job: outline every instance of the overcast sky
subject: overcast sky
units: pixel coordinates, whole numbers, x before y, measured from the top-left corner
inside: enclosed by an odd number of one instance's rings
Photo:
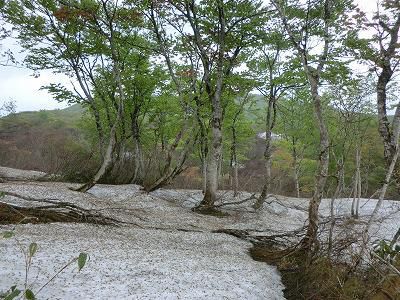
[[[59,75],[55,75],[50,72],[43,71],[38,78],[32,77],[32,71],[24,68],[8,67],[0,66],[0,107],[4,101],[12,100],[16,101],[17,111],[25,111],[46,109],[67,108],[67,103],[59,103],[53,99],[46,91],[40,90],[41,86],[51,83],[68,83],[68,78]],[[376,0],[356,0],[355,2],[359,4],[360,8],[367,12],[371,12],[375,10],[376,4]],[[19,51],[15,41],[11,40],[8,40],[2,43],[2,50],[11,49],[15,51]]]

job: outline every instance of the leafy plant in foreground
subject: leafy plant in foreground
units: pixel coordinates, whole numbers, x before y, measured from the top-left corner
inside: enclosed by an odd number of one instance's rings
[[[17,285],[13,285],[9,290],[4,293],[0,293],[0,299],[8,300],[12,300],[18,297],[29,300],[33,300],[37,299],[37,295],[51,282],[61,273],[68,267],[76,262],[77,262],[78,266],[78,272],[81,271],[86,264],[89,258],[88,254],[84,252],[81,253],[76,257],[72,259],[67,263],[36,291],[34,291],[30,288],[30,284],[28,282],[29,274],[32,264],[33,257],[34,257],[38,250],[38,243],[32,242],[27,249],[23,249],[21,245],[19,245],[24,256],[25,260],[25,272],[24,289],[18,289]],[[6,231],[0,234],[3,239],[7,239],[12,238],[15,234],[13,230],[11,231]]]

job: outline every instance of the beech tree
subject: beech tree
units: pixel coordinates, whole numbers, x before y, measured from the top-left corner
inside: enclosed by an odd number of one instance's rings
[[[143,120],[149,109],[149,104],[158,83],[163,77],[157,65],[149,66],[150,52],[148,43],[143,36],[144,24],[138,6],[125,6],[117,2],[101,1],[19,1],[8,1],[3,11],[8,22],[14,26],[18,34],[17,38],[27,53],[25,64],[36,72],[43,70],[51,70],[56,73],[62,73],[70,76],[73,89],[57,84],[51,84],[45,88],[58,100],[84,104],[90,111],[94,118],[98,135],[100,154],[102,163],[92,180],[78,189],[85,192],[97,182],[110,174],[115,166],[120,167],[117,161],[124,158],[128,139],[132,139],[135,169],[129,180],[141,183],[143,179],[143,156],[141,148],[139,119]]]
[[[390,89],[390,84],[399,68],[400,60],[399,29],[400,31],[400,1],[396,0],[385,0],[381,2],[380,8],[373,14],[372,20],[368,19],[365,13],[360,10],[358,16],[360,25],[365,29],[373,32],[373,36],[365,38],[359,36],[357,32],[353,32],[349,37],[348,42],[349,46],[356,52],[357,57],[367,63],[371,71],[375,72],[377,76],[376,95],[379,125],[379,132],[382,138],[384,145],[384,156],[388,167],[390,166],[392,159],[396,152],[397,138],[395,133],[400,125],[400,107],[397,102],[393,119],[391,122],[388,115],[389,100],[388,93]],[[399,187],[400,181],[400,174],[398,166],[396,166],[393,175]]]
[[[191,127],[195,131],[197,131],[192,114],[194,101],[197,105],[201,96],[202,84],[198,85],[198,60],[193,54],[193,50],[189,46],[185,45],[187,41],[183,30],[185,24],[180,18],[175,18],[176,10],[168,3],[157,1],[145,1],[144,14],[148,23],[148,28],[154,44],[153,50],[165,63],[170,82],[170,87],[174,92],[173,97],[177,97],[181,111],[176,121],[179,125],[179,129],[175,136],[166,153],[166,163],[164,164],[162,173],[157,179],[145,186],[146,191],[152,191],[168,183],[183,170],[183,166],[197,139],[197,133],[192,134],[188,131]],[[200,126],[200,136],[205,136],[204,126]],[[174,155],[178,157],[175,164],[173,164]],[[177,150],[183,145],[182,152]],[[196,120],[200,120],[196,112]],[[204,125],[200,121],[198,125]],[[175,21],[171,23],[171,18]],[[169,34],[166,29],[170,30]]]
[[[302,64],[309,86],[314,106],[314,110],[319,131],[319,164],[315,182],[314,192],[310,202],[308,213],[308,225],[306,234],[302,242],[302,248],[310,253],[314,248],[317,237],[318,225],[318,216],[319,206],[323,196],[328,174],[329,162],[329,135],[321,99],[321,93],[320,89],[322,80],[327,79],[329,73],[333,75],[338,72],[333,71],[341,64],[335,63],[335,59],[339,56],[345,34],[342,26],[348,17],[347,12],[352,6],[350,1],[337,1],[325,0],[317,1],[313,3],[309,2],[305,5],[300,1],[285,1],[273,0],[272,2],[276,9],[277,13],[281,19],[282,23],[296,53]],[[321,50],[316,54],[311,50],[315,44],[322,44]]]
[[[265,14],[261,1],[244,1],[236,2],[220,0],[216,1],[204,1],[184,0],[180,1],[174,1],[164,4],[157,2],[156,5],[166,5],[170,25],[197,56],[201,69],[196,69],[200,74],[199,90],[200,95],[204,91],[211,113],[211,140],[207,152],[207,162],[205,174],[205,189],[204,198],[197,209],[201,211],[210,209],[214,206],[218,185],[218,169],[221,163],[222,147],[222,127],[224,114],[223,110],[224,102],[223,95],[228,80],[235,71],[235,67],[241,63],[241,54],[244,49],[253,45],[255,41],[255,34],[262,23],[262,19]]]
[[[260,46],[256,48],[251,60],[248,64],[250,69],[257,81],[257,88],[264,98],[266,103],[265,116],[265,131],[266,135],[264,156],[265,160],[265,181],[260,195],[254,205],[255,210],[261,208],[271,190],[271,185],[272,177],[271,173],[272,165],[272,134],[276,124],[278,100],[286,95],[290,89],[294,89],[301,86],[305,79],[298,59],[293,54],[290,43],[279,27],[276,18],[272,18],[265,26],[265,31],[260,38]]]
[[[79,91],[75,87],[75,92],[68,90],[64,87],[54,84],[49,87],[51,92],[59,94],[59,98],[73,100],[81,99],[90,106],[95,116],[100,141],[104,140],[104,133],[101,128],[99,118],[92,91],[93,83],[91,75],[85,71],[95,69],[97,58],[103,54],[106,39],[113,44],[111,53],[115,78],[119,82],[119,71],[116,60],[115,40],[112,36],[113,27],[107,36],[104,31],[97,36],[88,32],[84,24],[94,20],[99,14],[100,7],[94,1],[88,1],[83,3],[71,2],[69,6],[64,5],[55,1],[48,1],[44,2],[38,1],[31,2],[23,1],[9,1],[6,6],[7,21],[11,23],[18,31],[18,38],[28,54],[25,60],[27,66],[36,71],[50,69],[57,73],[63,73],[75,77]],[[117,118],[110,131],[108,144],[104,156],[103,162],[92,182],[79,189],[83,191],[88,189],[104,175],[109,168],[112,160],[112,154],[115,144],[115,138],[119,117]],[[121,100],[119,109],[118,116],[122,114],[123,107]],[[97,49],[93,44],[98,46]]]

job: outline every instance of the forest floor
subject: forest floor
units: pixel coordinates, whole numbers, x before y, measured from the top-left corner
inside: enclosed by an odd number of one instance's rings
[[[15,235],[9,239],[0,239],[0,294],[14,285],[22,289],[25,283],[35,292],[72,259],[82,252],[89,253],[90,259],[85,267],[79,273],[75,264],[68,267],[39,293],[38,299],[284,299],[281,278],[275,267],[254,260],[249,256],[250,243],[219,231],[245,231],[251,241],[252,237],[278,235],[293,232],[303,227],[306,221],[308,200],[276,196],[270,198],[264,208],[256,212],[252,208],[253,201],[249,193],[242,193],[234,198],[231,192],[221,192],[218,204],[226,216],[220,217],[196,214],[191,209],[202,199],[202,192],[194,190],[175,190],[161,189],[146,195],[137,185],[97,185],[85,194],[70,190],[77,185],[67,183],[22,181],[10,181],[0,184],[0,190],[8,193],[0,202],[14,207],[35,208],[61,203],[78,206],[88,212],[100,215],[119,222],[117,226],[80,223],[5,224],[0,226],[0,232],[14,230]],[[381,218],[372,231],[373,239],[391,238],[400,225],[400,202],[386,201],[382,210]],[[335,213],[343,224],[348,223],[351,201],[340,198],[335,205]],[[27,280],[24,252],[33,241],[40,247],[33,259]],[[362,199],[361,218],[354,227],[361,226],[373,210],[376,200]],[[321,206],[321,220],[329,215],[329,200],[324,200]],[[29,174],[24,173],[24,179],[29,179]]]

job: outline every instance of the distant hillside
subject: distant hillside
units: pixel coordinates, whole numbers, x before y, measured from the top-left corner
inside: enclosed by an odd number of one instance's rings
[[[14,128],[18,126],[51,126],[55,125],[57,126],[61,125],[69,127],[75,127],[77,122],[79,121],[82,115],[85,110],[80,104],[76,104],[71,106],[64,109],[48,110],[32,111],[22,112],[10,115],[0,118],[0,132],[7,129],[10,125]]]
[[[80,164],[87,160],[90,155],[90,150],[84,136],[80,123],[82,117],[85,110],[81,105],[76,104],[64,109],[33,111],[13,114],[0,118],[0,161],[0,166],[32,170],[43,171],[49,173],[61,173],[75,172],[81,168]]]

